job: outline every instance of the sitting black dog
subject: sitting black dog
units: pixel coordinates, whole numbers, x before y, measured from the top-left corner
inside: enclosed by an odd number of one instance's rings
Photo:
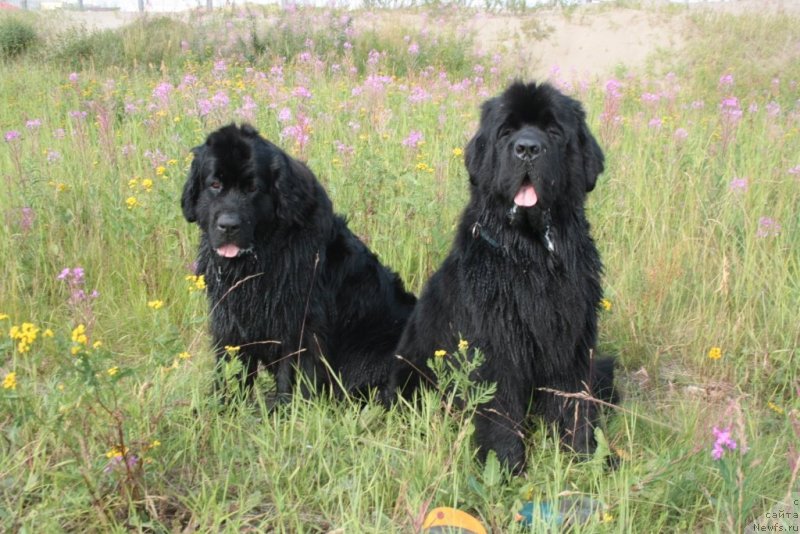
[[[548,85],[516,83],[483,105],[479,130],[467,145],[465,158],[470,180],[471,198],[462,216],[450,255],[427,283],[396,351],[403,358],[389,384],[389,390],[399,386],[407,394],[421,382],[419,373],[437,349],[453,352],[461,337],[483,352],[485,360],[472,378],[498,384],[494,399],[481,407],[474,421],[481,460],[493,449],[503,463],[518,472],[525,468],[524,430],[530,413],[558,426],[564,444],[583,454],[595,449],[593,430],[598,414],[598,405],[580,394],[584,392],[614,402],[612,359],[593,359],[597,336],[597,311],[602,297],[601,262],[584,211],[584,201],[604,167],[604,155],[586,126],[582,105]]]
[[[303,395],[325,385],[338,392],[364,392],[386,381],[398,340],[416,299],[406,291],[400,278],[382,265],[373,253],[349,230],[344,219],[334,214],[330,199],[309,168],[263,138],[250,125],[229,125],[210,134],[204,144],[192,150],[195,156],[180,200],[185,218],[201,228],[197,273],[205,275],[210,309],[210,326],[218,361],[236,355],[244,365],[244,386],[252,385],[260,363],[275,375],[279,399],[284,400],[293,392],[300,371]],[[228,391],[218,377],[215,387]]]

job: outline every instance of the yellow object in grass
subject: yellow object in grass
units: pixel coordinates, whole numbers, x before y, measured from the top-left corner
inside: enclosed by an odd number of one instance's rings
[[[422,533],[427,534],[452,533],[455,534],[487,534],[486,530],[479,520],[467,513],[456,509],[445,507],[440,507],[432,510],[426,517],[422,527]]]

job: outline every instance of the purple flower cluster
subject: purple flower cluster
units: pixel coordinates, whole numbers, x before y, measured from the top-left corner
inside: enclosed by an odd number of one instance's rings
[[[23,233],[28,233],[32,229],[35,218],[35,213],[33,208],[25,206],[20,209],[20,227]]]
[[[724,454],[725,450],[734,451],[737,449],[737,443],[732,437],[730,427],[720,430],[715,426],[712,430],[715,440],[712,450],[712,457],[716,460],[720,460]]]
[[[412,89],[408,99],[410,103],[417,103],[425,101],[430,99],[432,95],[428,92],[421,86],[416,86],[412,88]]]
[[[75,305],[88,300],[92,300],[97,298],[99,294],[96,290],[92,290],[88,295],[83,287],[85,282],[85,270],[81,267],[76,267],[72,268],[64,268],[57,277],[58,280],[67,282],[71,295],[69,300],[70,304]]]
[[[765,216],[759,217],[758,228],[756,235],[759,238],[765,238],[779,235],[781,230],[781,226],[775,219]]]
[[[312,98],[312,94],[310,90],[303,86],[298,86],[293,90],[292,95],[298,98],[308,99]]]
[[[298,112],[296,118],[295,124],[287,126],[282,130],[282,136],[287,139],[293,140],[302,153],[310,139],[311,126],[311,122],[310,118],[303,114]]]
[[[240,116],[245,120],[251,122],[255,122],[255,114],[258,107],[257,103],[252,97],[248,95],[244,95],[242,99],[242,106],[235,111]]]
[[[355,147],[347,145],[338,140],[335,140],[334,145],[336,150],[339,154],[347,156],[355,154]]]
[[[412,130],[409,134],[407,138],[402,141],[402,145],[408,148],[414,149],[418,147],[420,143],[424,141],[423,135],[420,131]]]
[[[734,125],[738,123],[742,117],[743,113],[738,98],[734,97],[728,97],[723,99],[720,105],[720,110],[724,120],[729,123]]]
[[[603,133],[607,136],[611,135],[612,133],[621,122],[622,118],[620,114],[620,109],[622,97],[622,83],[617,80],[612,78],[605,83],[605,93],[604,108],[601,117],[603,123],[602,128]]]
[[[153,98],[159,101],[162,106],[166,106],[168,104],[170,96],[174,89],[173,84],[166,82],[160,84],[155,87],[152,93]]]
[[[736,177],[731,180],[729,186],[730,190],[735,192],[742,193],[747,192],[749,185],[747,178],[740,178]]]
[[[126,455],[117,455],[112,457],[104,469],[104,473],[108,474],[116,470],[131,470],[135,468],[139,460],[135,454],[128,454]],[[127,461],[125,457],[125,456],[127,456]]]

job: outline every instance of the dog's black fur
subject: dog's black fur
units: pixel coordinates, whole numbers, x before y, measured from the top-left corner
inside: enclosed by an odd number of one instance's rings
[[[224,346],[237,346],[244,369],[244,386],[252,385],[261,362],[275,376],[278,396],[283,401],[293,392],[300,371],[304,376],[302,392],[308,394],[319,387],[337,384],[328,367],[339,376],[346,392],[363,392],[385,382],[398,340],[416,299],[406,291],[398,276],[383,266],[372,252],[349,230],[343,217],[335,215],[329,198],[309,168],[260,136],[251,125],[229,125],[210,134],[204,144],[192,150],[195,156],[182,195],[181,204],[186,220],[197,223],[201,230],[197,272],[205,275],[210,309],[210,327],[218,360],[230,357]],[[218,377],[215,387],[228,391]]]
[[[408,363],[397,368],[388,387],[401,387],[406,395],[422,382],[419,373],[438,348],[454,351],[460,336],[482,352],[486,359],[473,378],[498,384],[494,399],[481,407],[474,421],[480,459],[493,449],[504,464],[518,472],[525,468],[524,431],[529,414],[535,414],[558,426],[564,444],[580,453],[589,453],[596,447],[593,432],[598,413],[597,403],[548,393],[541,388],[573,394],[587,390],[608,402],[616,399],[613,389],[613,359],[593,359],[597,336],[597,310],[602,297],[601,280],[602,265],[584,211],[584,201],[604,167],[604,155],[585,124],[585,114],[580,103],[545,84],[515,82],[501,95],[483,103],[479,130],[465,148],[466,166],[470,177],[471,197],[461,219],[451,253],[427,284],[401,338],[397,352]]]

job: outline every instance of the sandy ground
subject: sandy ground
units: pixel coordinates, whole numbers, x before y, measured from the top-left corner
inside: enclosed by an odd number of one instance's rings
[[[642,66],[648,57],[657,50],[680,53],[688,18],[699,9],[741,14],[751,12],[789,12],[800,15],[800,0],[741,0],[706,2],[690,0],[685,4],[670,3],[665,0],[654,0],[642,7],[634,9],[595,3],[566,10],[558,8],[542,8],[515,15],[480,14],[464,19],[463,24],[477,33],[480,49],[490,54],[499,51],[514,62],[527,74],[547,77],[556,66],[564,74],[577,74],[590,77],[612,73],[620,65],[635,69]],[[139,14],[116,11],[58,12],[64,23],[84,26],[90,29],[102,29],[119,27],[134,20]],[[419,14],[393,14],[389,23],[399,23],[412,27],[421,22]]]

